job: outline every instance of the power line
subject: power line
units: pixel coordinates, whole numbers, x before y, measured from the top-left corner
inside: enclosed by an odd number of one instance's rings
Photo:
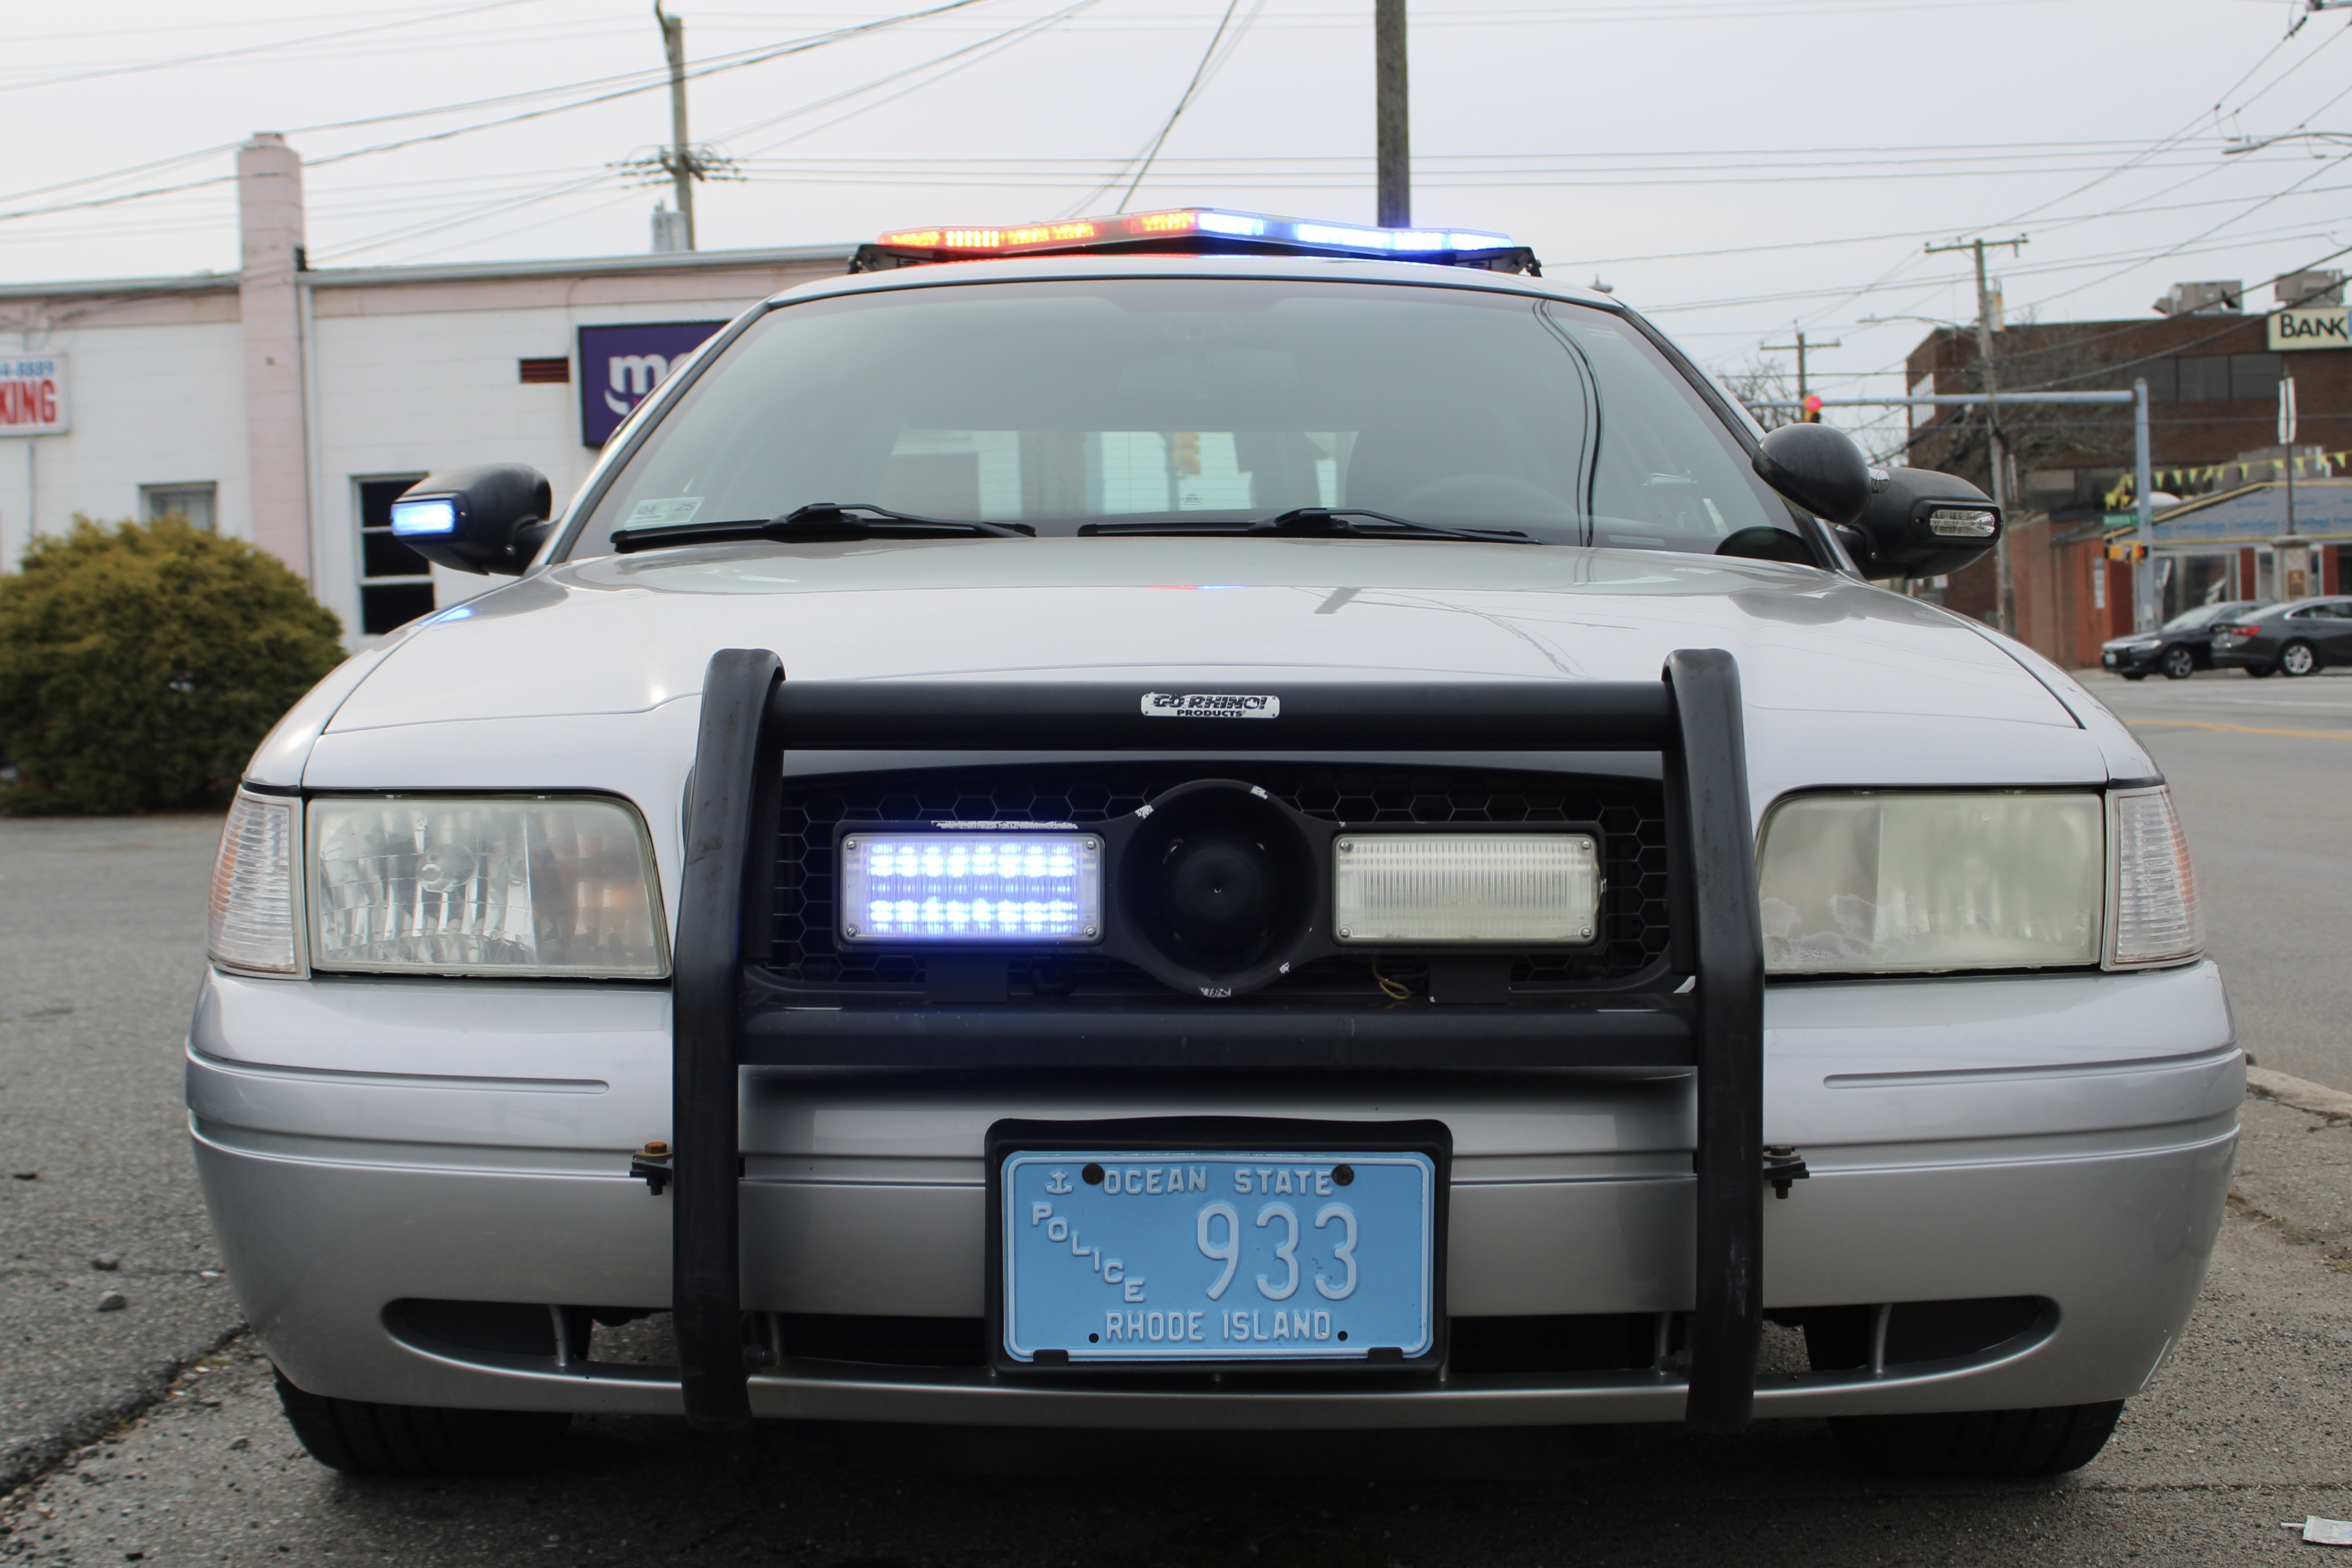
[[[1229,0],[1226,7],[1191,78],[1165,121],[1141,157],[1116,210],[1123,213],[1180,119],[1200,88],[1219,44],[1233,20],[1240,0]]]
[[[306,45],[373,34],[538,2],[534,0],[485,0],[479,3],[424,16],[373,24],[299,39],[276,40],[236,48],[124,66],[97,68],[68,75],[0,85],[0,94],[64,85],[266,53]]]
[[[979,42],[961,47],[913,66],[907,67],[729,132],[721,141],[731,140],[861,96],[877,89],[963,57],[972,57],[965,64],[977,64],[1045,29],[1087,9],[1098,0],[1076,0],[1057,12],[1022,21]],[[755,149],[741,161],[747,163],[760,155],[809,137],[895,100],[904,92],[880,99],[847,114]],[[950,70],[924,79],[907,90],[917,90],[965,68],[959,66]]]

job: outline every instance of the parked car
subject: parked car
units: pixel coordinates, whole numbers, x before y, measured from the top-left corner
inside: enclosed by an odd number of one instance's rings
[[[2108,671],[2136,682],[2159,671],[2171,680],[2188,679],[2196,670],[2214,668],[2211,653],[2212,627],[2217,623],[2250,613],[2271,601],[2248,601],[2198,606],[2172,618],[2154,632],[2137,633],[2111,640],[2102,645],[2102,665]]]
[[[2297,600],[2272,605],[2251,614],[2241,613],[2213,626],[2210,654],[2216,667],[2238,667],[2259,678],[2278,672],[2293,676],[2308,675],[2331,665],[2352,664],[2352,597]]]
[[[1648,320],[1613,297],[1548,278],[1509,241],[1186,209],[1014,228],[912,231],[745,313],[639,405],[560,514],[542,476],[516,464],[437,472],[394,504],[393,529],[441,566],[517,577],[362,652],[294,707],[251,760],[225,832],[186,1071],[194,1153],[231,1281],[310,1453],[359,1474],[481,1469],[544,1449],[573,1412],[1192,1431],[1826,1418],[1858,1459],[1925,1474],[2042,1475],[2085,1463],[2180,1340],[2220,1228],[2245,1077],[2179,821],[2148,752],[2065,673],[1979,623],[1870,582],[1958,570],[1996,543],[2000,512],[1962,479],[1869,464],[1832,426],[1760,427]],[[1802,1331],[1811,1370],[1758,1375],[1764,1318]]]

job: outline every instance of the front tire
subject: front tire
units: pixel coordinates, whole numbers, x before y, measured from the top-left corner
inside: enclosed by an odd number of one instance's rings
[[[2245,666],[2247,674],[2251,677],[2257,679],[2267,678],[2276,672],[2276,666],[2266,664],[2252,664]]]
[[[1907,1477],[1972,1479],[2049,1477],[2082,1468],[2098,1454],[2113,1433],[2124,1405],[2118,1402],[2033,1409],[1831,1417],[1829,1423],[1834,1439],[1847,1460],[1879,1472]]]
[[[2319,666],[2315,652],[2308,643],[2298,640],[2288,643],[2282,651],[2279,663],[2280,672],[2291,677],[2299,677],[2313,674]]]
[[[2126,672],[2121,673],[2121,678],[2126,681],[2136,683],[2147,679],[2147,672]]]
[[[2195,656],[2191,649],[2185,645],[2177,644],[2166,651],[2161,663],[2163,674],[2169,679],[2177,681],[2189,679],[2196,668]]]
[[[316,1461],[348,1474],[362,1477],[471,1477],[508,1473],[545,1458],[558,1447],[572,1418],[568,1413],[491,1411],[383,1405],[316,1396],[298,1388],[279,1372],[275,1381],[283,1410],[299,1440]]]

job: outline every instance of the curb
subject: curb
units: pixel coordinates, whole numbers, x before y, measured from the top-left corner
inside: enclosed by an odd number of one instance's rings
[[[2275,1071],[2249,1066],[2246,1071],[2248,1092],[2312,1113],[2352,1120],[2352,1095],[2313,1082]]]

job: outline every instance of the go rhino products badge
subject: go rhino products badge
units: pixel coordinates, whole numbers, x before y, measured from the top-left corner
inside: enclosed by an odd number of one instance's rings
[[[1147,693],[1141,696],[1141,712],[1144,717],[1271,719],[1277,717],[1281,709],[1278,696],[1269,695],[1172,694]]]

